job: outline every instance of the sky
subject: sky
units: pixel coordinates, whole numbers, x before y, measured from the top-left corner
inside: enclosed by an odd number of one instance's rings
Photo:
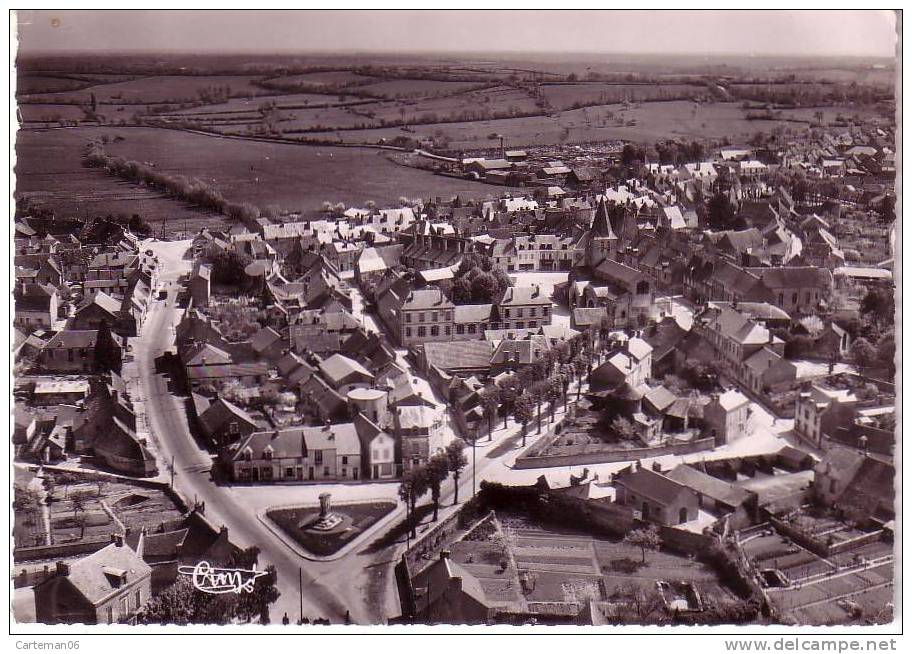
[[[306,11],[138,10],[132,11],[20,10],[18,18],[21,53],[80,51],[172,51],[208,53],[357,52],[519,52],[668,54],[673,53],[703,55],[895,56],[895,18],[891,11],[839,10],[785,11],[682,11],[660,10],[603,11],[481,10],[452,11],[388,10]]]

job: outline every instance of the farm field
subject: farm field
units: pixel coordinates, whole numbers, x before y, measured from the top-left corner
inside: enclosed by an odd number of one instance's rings
[[[587,103],[597,102],[601,104],[619,103],[625,100],[633,102],[678,96],[685,94],[695,95],[705,91],[705,87],[696,85],[678,84],[657,85],[649,84],[618,84],[596,83],[580,83],[578,84],[546,84],[542,86],[542,93],[554,108],[560,110],[570,109],[576,102]]]
[[[748,120],[739,103],[700,104],[688,101],[645,102],[626,108],[621,104],[602,105],[560,112],[550,115],[410,126],[406,128],[391,127],[334,133],[329,131],[312,134],[316,137],[334,139],[347,143],[365,142],[370,143],[405,135],[415,138],[430,138],[439,132],[450,138],[452,147],[466,149],[489,148],[491,143],[488,137],[493,132],[504,134],[508,147],[545,145],[564,142],[575,143],[611,140],[625,140],[646,143],[675,138],[696,139],[701,138],[743,140],[761,130],[769,130],[776,124],[782,124],[786,130],[803,131],[813,119],[816,109],[794,109],[782,111],[783,120]],[[828,107],[823,109],[824,121],[831,122],[840,114],[852,115],[861,110],[844,107]]]
[[[27,73],[16,76],[16,95],[20,96],[32,94],[53,93],[85,89],[93,86],[121,82],[130,80],[133,76],[127,75],[95,74],[85,73],[72,74],[66,73],[56,74],[52,72],[44,72],[40,73]]]
[[[94,94],[99,104],[142,103],[171,103],[198,99],[198,92],[205,89],[230,87],[230,94],[266,95],[270,93],[253,85],[252,81],[260,77],[245,75],[227,75],[197,76],[161,75],[163,76],[145,77],[112,83],[101,83],[79,91],[64,91],[53,93],[43,92],[34,94],[26,97],[33,99],[37,96],[48,96],[49,101],[54,102],[78,101],[87,103],[90,93]]]
[[[309,106],[313,106],[345,104],[353,102],[364,102],[357,98],[340,103],[335,95],[308,93],[298,93],[296,94],[285,94],[278,96],[247,98],[231,98],[227,102],[180,109],[164,114],[170,116],[205,117],[213,115],[255,114],[259,117],[259,109],[266,102],[274,102],[279,110]]]
[[[292,85],[297,84],[304,86],[314,85],[335,86],[347,86],[367,82],[375,78],[357,73],[350,70],[334,70],[300,74],[296,75],[269,78],[269,81]]]
[[[55,124],[60,120],[81,120],[85,119],[85,113],[81,107],[77,105],[67,104],[51,104],[26,103],[18,105],[18,108],[23,121],[26,123],[48,123]]]
[[[101,170],[84,168],[81,163],[81,152],[90,139],[112,132],[105,128],[77,128],[79,129],[21,130],[17,133],[15,173],[15,198],[25,198],[52,209],[60,216],[126,215],[139,214],[152,225],[168,222],[175,228],[193,232],[206,225],[220,224],[225,220],[222,216],[200,211],[171,199],[156,191],[128,183],[108,176]]]
[[[382,206],[396,205],[400,197],[416,198],[441,197],[485,198],[498,196],[507,189],[477,182],[434,175],[429,172],[398,165],[388,160],[383,151],[355,148],[339,148],[221,138],[166,129],[89,127],[76,129],[20,130],[17,142],[17,197],[30,197],[67,214],[86,215],[110,212],[140,215],[153,224],[169,221],[173,227],[196,231],[200,226],[223,222],[222,216],[203,213],[151,190],[106,176],[102,171],[82,167],[81,154],[86,143],[104,135],[124,137],[123,141],[106,146],[108,153],[155,164],[161,170],[205,180],[220,189],[229,200],[251,202],[260,206],[276,205],[292,210],[316,213],[323,201],[342,202],[348,206],[361,206],[370,199]]]
[[[388,79],[358,87],[359,89],[379,96],[395,98],[421,97],[447,95],[480,86],[480,82],[467,82],[412,79]]]

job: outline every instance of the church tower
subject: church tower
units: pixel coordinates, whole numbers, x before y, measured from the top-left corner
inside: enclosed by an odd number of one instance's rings
[[[606,259],[616,260],[619,249],[619,241],[617,235],[612,227],[606,202],[603,197],[599,202],[590,230],[589,240],[587,250],[587,265],[593,268]]]

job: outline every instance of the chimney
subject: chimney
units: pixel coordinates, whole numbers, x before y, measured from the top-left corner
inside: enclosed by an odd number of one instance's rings
[[[114,533],[116,534],[112,534],[111,541],[118,547],[123,547],[124,543],[124,538],[123,534]]]
[[[69,564],[63,561],[58,561],[56,564],[56,569],[57,575],[62,576],[69,576],[70,568]]]
[[[442,549],[439,554],[440,560],[445,560],[450,558],[450,551],[446,549]]]
[[[662,466],[660,462],[655,460],[652,464],[652,470],[655,472],[661,473],[662,471]]]

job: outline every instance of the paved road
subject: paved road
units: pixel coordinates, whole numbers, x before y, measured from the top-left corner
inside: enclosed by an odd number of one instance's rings
[[[303,568],[304,592],[304,614],[312,618],[318,616],[327,617],[334,621],[341,621],[349,607],[345,601],[315,577],[306,562],[296,555],[253,516],[239,513],[229,488],[215,485],[210,478],[211,459],[208,453],[198,447],[189,430],[183,406],[184,399],[173,394],[168,388],[169,380],[165,375],[156,372],[156,359],[174,344],[173,325],[179,321],[181,311],[174,306],[174,298],[169,296],[167,301],[154,301],[147,317],[142,336],[134,345],[140,378],[145,391],[146,409],[154,441],[166,461],[173,457],[175,470],[175,486],[190,502],[194,499],[205,502],[207,515],[214,523],[228,526],[232,541],[242,546],[255,545],[261,549],[260,565],[274,564],[278,572],[278,587],[282,595],[271,611],[271,618],[277,622],[286,611],[293,620],[299,615],[298,569]],[[162,277],[163,281],[175,281],[182,271],[165,263]],[[352,609],[352,618],[358,618],[356,610]]]
[[[277,622],[285,611],[294,622],[299,614],[298,573],[303,569],[304,589],[304,616],[323,616],[340,623],[348,609],[353,621],[360,624],[381,623],[399,612],[392,567],[404,548],[404,543],[369,554],[370,538],[345,557],[329,562],[308,561],[299,556],[280,540],[239,502],[237,493],[250,490],[215,485],[210,478],[211,456],[198,446],[189,430],[182,397],[177,396],[169,389],[166,375],[156,372],[156,359],[175,344],[173,327],[180,320],[181,310],[174,306],[174,297],[170,293],[167,301],[153,300],[141,337],[133,343],[152,438],[164,461],[174,460],[175,486],[187,499],[205,502],[207,516],[216,524],[227,525],[232,541],[242,546],[255,545],[261,549],[260,565],[273,564],[278,572],[278,586],[282,595],[271,611],[272,620]],[[499,420],[492,443],[478,449],[475,482],[479,484],[488,472],[493,479],[507,474],[518,450],[508,444],[518,441],[519,425],[510,419],[507,429]],[[181,257],[186,248],[170,243],[151,242],[151,247],[160,252],[163,283],[175,282],[190,264]],[[361,293],[354,290],[355,315],[368,325],[370,331],[380,331],[370,314],[364,313]],[[463,473],[458,494],[462,501],[471,497],[473,482],[470,451],[470,465]],[[453,484],[449,481],[443,485],[441,519],[457,508],[452,506]],[[395,510],[390,524],[395,524],[405,518],[404,506]]]

